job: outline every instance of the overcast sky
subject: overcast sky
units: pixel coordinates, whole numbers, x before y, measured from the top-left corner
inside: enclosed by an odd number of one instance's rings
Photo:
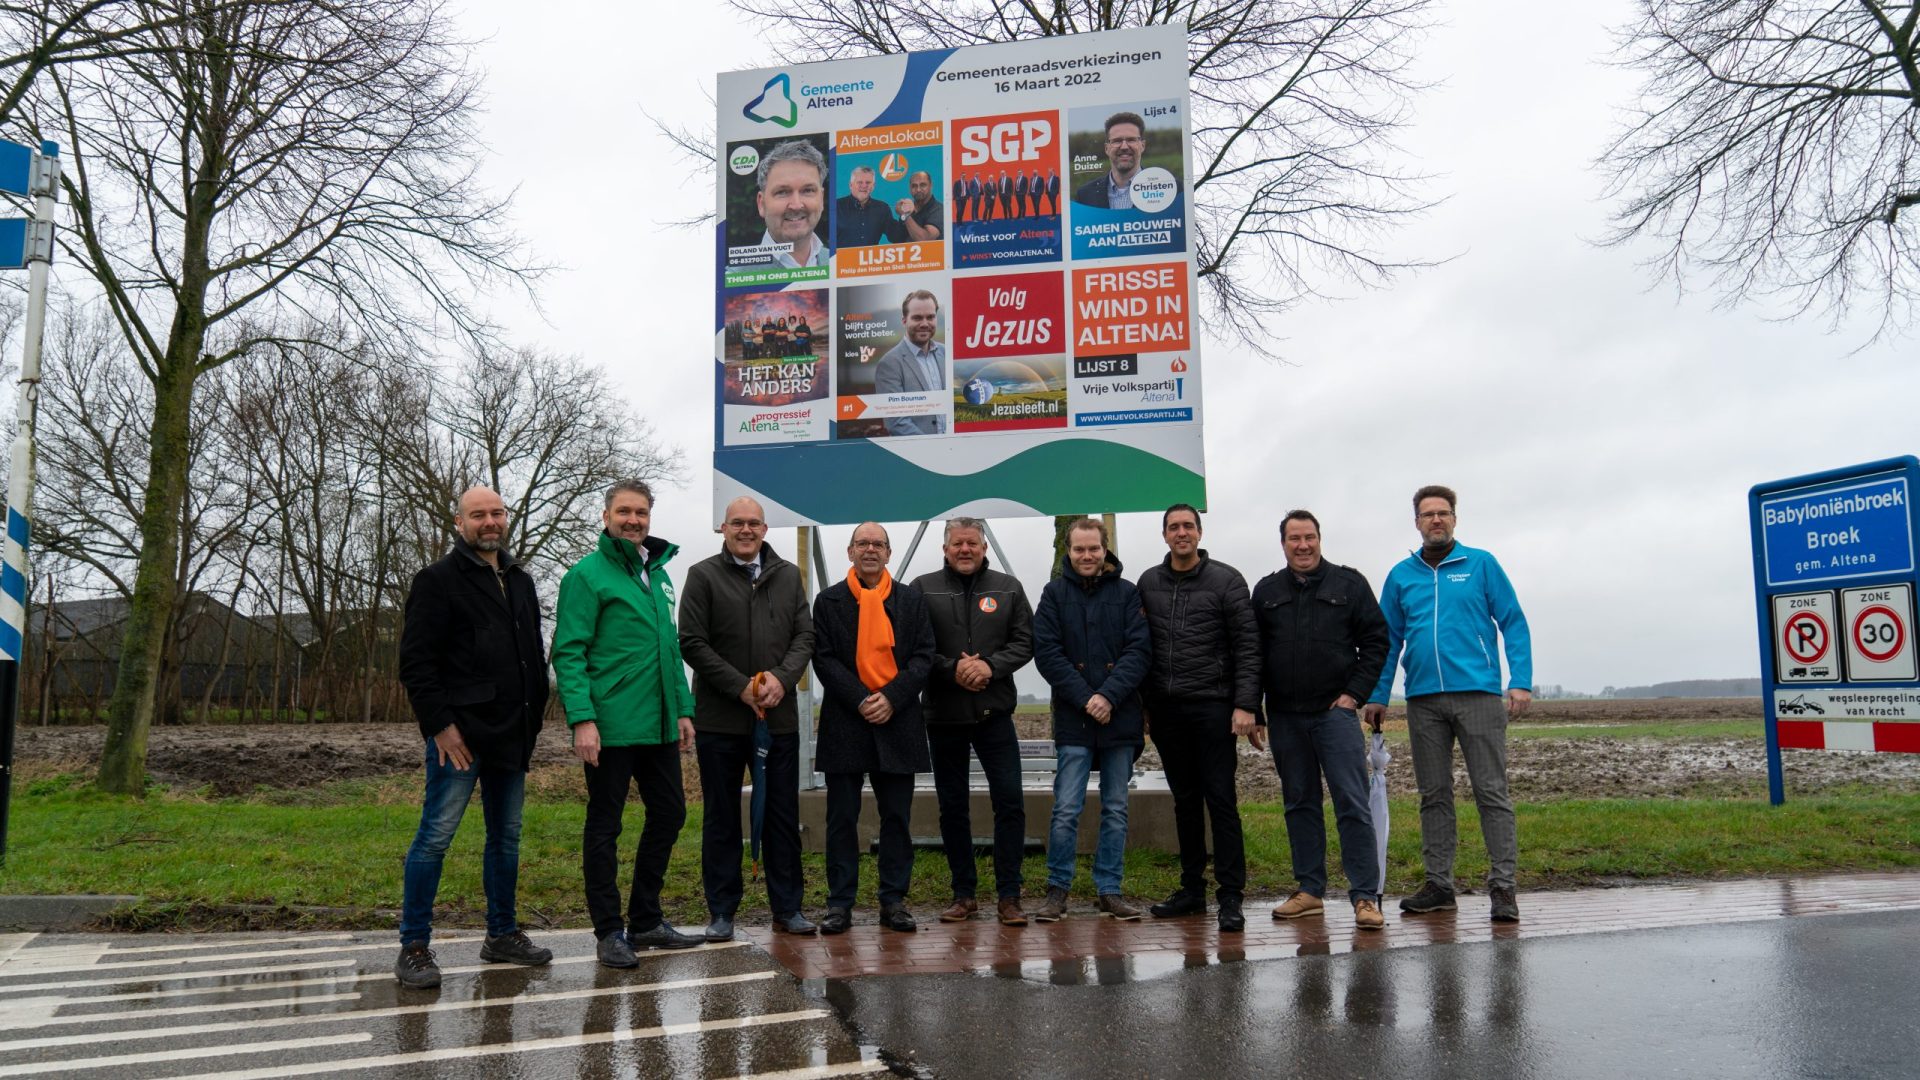
[[[1205,547],[1253,580],[1283,564],[1275,529],[1286,509],[1305,505],[1322,519],[1327,558],[1357,567],[1376,584],[1417,541],[1408,497],[1422,483],[1446,483],[1460,491],[1459,540],[1496,553],[1514,582],[1533,629],[1535,682],[1589,691],[1679,678],[1758,676],[1746,495],[1752,483],[1915,451],[1916,338],[1861,347],[1865,329],[1829,335],[1824,322],[1771,322],[1765,310],[1717,310],[1711,297],[1653,287],[1631,251],[1593,246],[1607,220],[1592,162],[1634,87],[1629,74],[1606,67],[1610,27],[1630,11],[1626,2],[1557,6],[1547,35],[1536,2],[1451,3],[1422,52],[1420,76],[1441,84],[1419,97],[1414,125],[1403,137],[1410,168],[1439,174],[1431,193],[1449,200],[1403,233],[1400,253],[1457,258],[1380,291],[1302,307],[1275,327],[1288,363],[1274,364],[1208,339],[1203,352],[1209,493]],[[711,126],[714,73],[776,63],[729,10],[708,0],[677,6],[670,27],[648,6],[565,0],[535,4],[470,2],[462,18],[484,45],[490,107],[484,128],[496,186],[518,188],[517,222],[540,256],[565,267],[543,286],[544,315],[512,306],[499,313],[520,341],[584,356],[611,369],[636,409],[688,457],[683,485],[663,492],[652,528],[698,558],[718,548],[710,520],[713,248],[708,235],[665,225],[713,206],[713,176],[690,168],[652,128],[646,114],[701,130]],[[1044,584],[1050,533],[1044,518],[992,523],[1031,594]],[[1132,577],[1163,554],[1156,515],[1123,515],[1116,546]],[[825,529],[831,571],[843,571],[848,528]],[[933,531],[907,573],[936,567]],[[896,574],[912,526],[895,525]],[[771,538],[790,557],[793,529]]]

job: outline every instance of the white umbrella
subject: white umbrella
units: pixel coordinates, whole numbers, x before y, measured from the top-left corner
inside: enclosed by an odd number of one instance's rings
[[[1376,840],[1380,888],[1385,892],[1388,839],[1390,822],[1387,795],[1386,773],[1390,757],[1381,732],[1375,730],[1371,735],[1370,751],[1367,758],[1370,781],[1370,809]]]

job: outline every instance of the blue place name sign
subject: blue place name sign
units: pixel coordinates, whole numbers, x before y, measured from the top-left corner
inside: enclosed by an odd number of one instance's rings
[[[1910,572],[1915,568],[1910,491],[1906,475],[1855,480],[1763,498],[1759,508],[1768,585],[1777,586]]]

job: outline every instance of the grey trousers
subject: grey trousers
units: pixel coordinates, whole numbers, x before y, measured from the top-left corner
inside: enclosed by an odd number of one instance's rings
[[[1426,881],[1452,891],[1457,835],[1453,787],[1453,746],[1457,738],[1465,761],[1489,859],[1488,887],[1514,888],[1517,859],[1517,830],[1506,778],[1506,709],[1501,696],[1477,692],[1428,694],[1408,699],[1408,720],[1415,778],[1420,794],[1422,853]]]

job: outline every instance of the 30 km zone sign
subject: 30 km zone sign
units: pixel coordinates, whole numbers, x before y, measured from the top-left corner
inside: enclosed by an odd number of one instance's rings
[[[1777,678],[1781,682],[1834,682],[1840,678],[1839,653],[1835,643],[1834,595],[1830,590],[1812,593],[1784,594],[1773,597]]]
[[[1912,627],[1912,587],[1907,583],[1843,590],[1842,608],[1847,629],[1846,649],[1849,680],[1854,681],[1894,681],[1913,680],[1918,673]]]

